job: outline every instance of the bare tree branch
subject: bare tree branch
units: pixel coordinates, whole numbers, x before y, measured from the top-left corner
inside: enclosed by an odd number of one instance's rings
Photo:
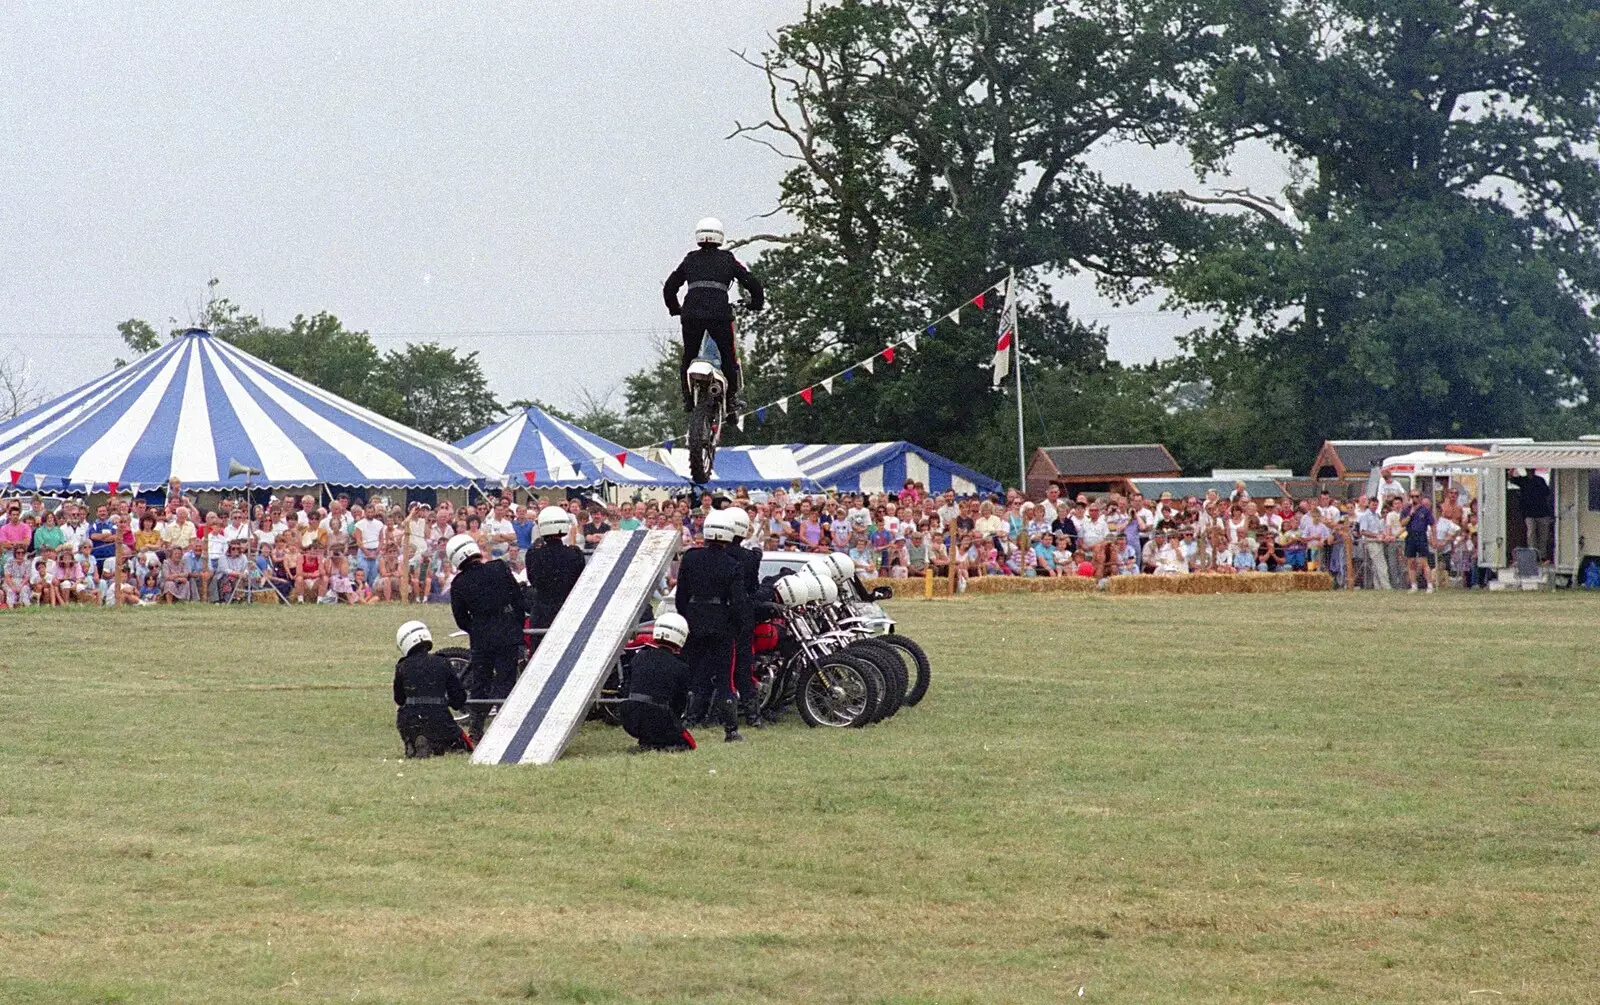
[[[1217,189],[1218,196],[1197,196],[1182,190],[1177,191],[1177,196],[1188,202],[1205,205],[1233,205],[1247,209],[1280,226],[1288,224],[1284,217],[1289,212],[1286,206],[1272,197],[1256,195],[1247,189]]]
[[[34,372],[28,359],[18,354],[8,354],[0,358],[0,419],[13,419],[47,400],[40,381]]]

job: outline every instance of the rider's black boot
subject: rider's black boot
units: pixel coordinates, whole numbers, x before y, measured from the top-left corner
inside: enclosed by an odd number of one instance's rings
[[[720,718],[725,731],[725,742],[744,742],[745,738],[738,731],[738,720],[735,703],[732,698],[724,698],[719,703]]]
[[[759,729],[765,728],[765,722],[761,714],[759,695],[753,695],[741,699],[741,714],[744,720],[744,724],[750,728]]]
[[[709,697],[694,693],[689,694],[683,722],[690,729],[697,728],[704,725],[709,703]]]

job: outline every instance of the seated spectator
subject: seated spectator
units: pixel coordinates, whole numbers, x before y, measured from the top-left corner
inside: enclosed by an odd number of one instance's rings
[[[341,556],[333,560],[332,570],[329,575],[327,588],[320,600],[322,603],[337,603],[355,604],[355,582],[346,559]],[[471,522],[476,522],[477,518],[472,516]]]
[[[152,570],[145,573],[139,589],[139,605],[143,606],[156,605],[162,593],[159,575],[156,571]]]
[[[245,585],[250,566],[244,554],[244,539],[236,539],[227,542],[223,556],[217,563],[212,579],[213,601],[224,604],[232,602],[239,588]]]
[[[169,546],[163,553],[163,560],[161,566],[161,590],[158,600],[166,605],[190,600],[190,576],[186,552]]]

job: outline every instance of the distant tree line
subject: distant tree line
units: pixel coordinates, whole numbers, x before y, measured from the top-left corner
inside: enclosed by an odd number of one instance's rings
[[[201,327],[256,357],[350,401],[442,440],[453,441],[496,420],[503,408],[490,391],[475,352],[463,353],[431,343],[408,343],[403,349],[380,352],[367,333],[345,329],[337,317],[327,313],[295,317],[287,327],[269,326],[228,299],[216,295],[217,279],[208,284],[212,294],[196,323],[170,329],[168,337],[175,337],[189,327]],[[163,341],[153,324],[133,318],[116,327],[129,348],[140,354],[156,349]]]

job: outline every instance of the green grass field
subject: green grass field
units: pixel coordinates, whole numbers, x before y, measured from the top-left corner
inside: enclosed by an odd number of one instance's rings
[[[1041,596],[893,603],[893,614],[933,655],[935,684],[924,704],[866,731],[808,731],[794,718],[738,747],[711,741],[692,755],[624,756],[624,734],[589,723],[562,761],[550,768],[476,768],[460,758],[399,762],[389,687],[397,609],[99,610],[0,614],[0,688],[10,720],[0,737],[0,1002],[753,1002],[1362,1001],[1572,1002],[1600,1000],[1600,671],[1600,600],[1587,596],[1454,594],[1127,598]]]

